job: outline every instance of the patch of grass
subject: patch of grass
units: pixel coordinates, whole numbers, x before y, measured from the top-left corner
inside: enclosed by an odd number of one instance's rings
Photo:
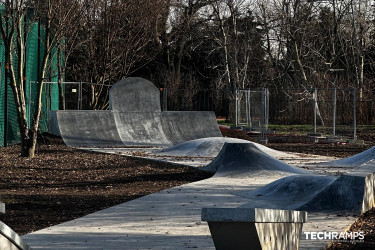
[[[313,131],[313,126],[311,125],[280,125],[270,124],[269,126],[269,130],[275,131],[279,133],[298,133],[296,134],[302,133],[300,134]]]
[[[217,123],[220,125],[233,126],[233,123],[227,122],[226,122],[225,118],[224,120],[218,119],[217,118]]]
[[[359,125],[356,127],[360,130],[375,130],[375,125]]]

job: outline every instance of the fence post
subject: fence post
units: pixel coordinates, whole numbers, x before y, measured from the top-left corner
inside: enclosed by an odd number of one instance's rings
[[[80,80],[79,85],[78,101],[78,110],[82,110],[82,83]]]
[[[264,140],[265,138],[265,124],[266,116],[265,118],[266,110],[266,93],[265,88],[262,88],[261,95],[261,127],[261,140]]]
[[[163,97],[162,95],[163,102],[162,111],[167,111],[167,88],[163,88],[162,93]]]
[[[234,90],[235,94],[235,125],[237,128],[238,124],[238,96],[237,89]]]
[[[335,88],[334,87],[333,94],[333,136],[335,136],[336,122],[336,109],[337,99],[336,101],[337,95],[336,97],[337,93],[337,89]]]
[[[314,119],[314,134],[318,133],[317,132],[317,92],[318,94],[317,89],[314,89],[313,98],[313,103]]]
[[[353,128],[354,126],[353,139],[356,140],[357,138],[357,120],[356,122],[357,117],[355,116],[357,116],[356,111],[356,92],[357,94],[356,88],[353,88]]]
[[[249,124],[247,124],[250,129],[252,127],[251,114],[251,90],[249,89],[245,92],[246,94],[246,98],[247,106],[246,104],[247,112],[247,123]]]
[[[268,127],[270,122],[270,91],[267,87],[267,129],[268,131]]]

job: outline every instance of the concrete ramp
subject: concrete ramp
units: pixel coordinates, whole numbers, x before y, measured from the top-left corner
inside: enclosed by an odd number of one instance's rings
[[[166,145],[171,145],[172,143],[166,136],[163,130],[161,121],[162,119],[161,112],[113,112],[116,124],[116,128],[118,132],[122,142],[126,145],[155,145],[159,146]]]
[[[334,176],[312,175],[294,175],[279,179],[265,186],[251,192],[242,195],[246,197],[257,201],[256,204],[250,204],[254,206],[266,206],[287,209],[295,209],[302,206],[311,200],[335,181],[338,178]]]
[[[220,137],[222,136],[217,123],[215,113],[213,112],[182,112],[170,111],[168,112],[162,112],[162,124],[163,130],[167,138],[169,138],[173,144],[175,144],[183,142],[200,138],[211,137]]]
[[[312,199],[304,205],[298,208],[298,210],[309,211],[311,212],[316,211],[350,211],[357,212],[361,211],[361,208],[363,199],[365,183],[365,177],[345,175],[341,175],[341,176],[328,186]]]
[[[56,116],[61,136],[66,145],[73,146],[122,146],[123,143],[119,134],[117,128],[113,113],[112,111],[56,111]]]
[[[52,131],[61,135],[65,143],[70,146],[121,146],[128,145],[157,146],[168,146],[195,139],[207,137],[223,137],[220,131],[216,119],[215,112],[161,112],[160,105],[160,91],[150,82],[141,78],[127,78],[120,81],[113,86],[110,91],[110,108],[113,110],[103,111],[57,111],[51,113],[50,127]]]
[[[187,141],[161,150],[156,151],[153,153],[157,155],[174,156],[181,156],[204,157],[216,157],[220,152],[225,143],[251,143],[263,152],[275,157],[291,157],[292,155],[288,153],[283,152],[272,149],[260,144],[246,140],[234,138],[224,137],[207,137],[209,138],[204,138]]]
[[[262,173],[267,174],[275,173],[282,174],[310,174],[310,172],[294,167],[276,159],[260,150],[255,143],[226,143],[219,154],[214,160],[214,161],[204,168],[206,170],[216,172],[215,177],[221,177],[228,176],[232,177],[236,176],[243,177],[250,175]]]
[[[324,165],[340,166],[344,166],[342,167],[349,166],[359,166],[366,163],[373,163],[375,166],[375,147],[371,147],[371,148],[353,156],[338,160],[329,162],[328,162]]]
[[[324,211],[329,212],[350,211],[356,213],[360,212],[364,196],[365,178],[358,176],[342,175],[338,177],[334,176],[314,175],[294,175],[279,179],[265,186],[250,192],[243,192],[240,196],[248,198],[252,201],[240,207],[268,207],[282,209],[289,209],[312,212],[320,212]]]
[[[239,139],[234,138],[218,137],[210,137],[208,138],[204,138],[192,140],[175,145],[171,147],[160,150],[154,152],[154,154],[160,155],[173,156],[181,156],[204,157],[216,157],[219,153],[226,142],[231,143],[251,143],[250,141]]]

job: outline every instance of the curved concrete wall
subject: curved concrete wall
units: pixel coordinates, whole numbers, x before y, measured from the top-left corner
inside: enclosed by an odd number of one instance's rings
[[[160,90],[151,82],[145,79],[136,77],[130,77],[121,80],[114,85],[110,90],[110,107],[113,111],[126,112],[161,112],[160,101]]]
[[[155,113],[147,112],[135,112],[131,113],[119,112],[114,112],[114,117],[116,124],[118,132],[122,141],[126,145],[138,145],[142,144],[147,145],[172,145],[171,141],[166,137],[162,128],[161,116],[162,116],[160,112],[153,112]]]
[[[213,112],[125,112],[103,111],[56,111],[56,115],[50,117],[56,117],[55,121],[50,122],[54,124],[58,124],[58,129],[65,143],[70,146],[113,146],[136,145],[164,146],[171,145],[191,140],[208,137],[221,137],[222,135],[220,131]]]
[[[109,111],[56,111],[56,117],[58,122],[58,126],[62,137],[65,143],[70,146],[122,146],[123,144],[117,129],[113,112]]]
[[[165,134],[173,144],[175,144],[191,140],[208,137],[222,137],[222,135],[217,124],[216,117],[214,112],[178,112],[171,111],[167,112],[162,112],[162,127]]]

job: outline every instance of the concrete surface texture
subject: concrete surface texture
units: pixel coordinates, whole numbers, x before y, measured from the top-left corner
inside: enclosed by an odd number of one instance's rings
[[[18,234],[13,231],[12,229],[2,222],[0,220],[0,250],[29,250],[31,249],[27,243],[21,238],[20,238]]]
[[[247,208],[202,208],[202,222],[207,220],[216,249],[257,249],[261,250],[288,249],[298,249],[300,237],[303,223],[307,221],[307,212],[286,210]]]
[[[298,161],[290,154],[277,151],[255,143],[233,141],[234,139],[220,139],[221,135],[213,112],[160,112],[160,91],[150,82],[140,78],[126,78],[115,85],[111,91],[111,111],[57,111],[55,116],[59,130],[66,144],[72,146],[122,146],[127,145],[176,146],[163,150],[149,151],[150,155],[166,160],[167,156],[184,157],[189,156],[207,158],[217,157],[203,169],[216,172],[215,176],[209,179],[156,193],[65,223],[30,234],[22,237],[35,249],[184,249],[188,248],[213,249],[214,245],[207,224],[201,222],[201,209],[215,207],[249,209],[288,209],[309,211],[309,222],[304,224],[304,231],[332,231],[339,232],[346,228],[354,219],[353,214],[360,213],[362,203],[362,211],[373,206],[373,177],[364,178],[374,171],[373,148],[358,155],[345,159],[322,164],[312,164],[308,166],[309,171],[285,163],[280,159],[292,159],[298,165]],[[284,230],[288,231],[291,235],[296,235],[302,225],[291,226],[283,225],[254,224],[252,228],[253,232],[283,232],[282,236],[287,235]],[[320,249],[328,243],[323,240],[307,240],[301,237],[301,249]],[[258,243],[263,247],[269,243],[265,240]],[[116,149],[106,149],[102,152],[116,152]],[[337,176],[337,169],[346,174]],[[276,233],[270,237],[280,237]],[[216,137],[209,139],[201,139],[205,137]]]
[[[110,107],[113,109],[106,111],[59,111],[51,112],[50,119],[50,132],[61,136],[66,144],[70,146],[113,146],[136,145],[165,146],[205,137],[220,137],[222,136],[218,126],[214,112],[161,112],[160,107],[160,91],[150,82],[141,78],[125,78],[114,85],[110,91]]]
[[[81,145],[102,146],[122,146],[123,144],[117,129],[114,117],[113,112],[109,111],[56,111],[56,115],[60,132],[65,144],[73,146]]]
[[[338,177],[334,176],[314,175],[308,174],[310,175],[295,175],[282,178],[249,193],[244,192],[239,194],[257,202],[246,204],[245,207],[253,206],[260,207],[268,207],[272,208],[281,207],[285,209],[297,209],[318,195],[322,191],[335,181]]]
[[[245,178],[238,176],[217,176],[201,181],[166,190],[150,195],[65,223],[29,234],[22,237],[33,249],[185,249],[189,248],[208,249],[214,249],[214,244],[207,224],[201,221],[201,209],[217,207],[227,208],[250,207],[273,209],[289,209],[291,203],[296,206],[300,206],[315,198],[340,178],[336,176],[328,176],[313,174],[299,173],[276,171],[271,171],[266,175],[249,175]],[[353,212],[337,211],[314,211],[309,213],[309,221],[303,225],[303,231],[321,231],[340,232],[348,226],[354,219]],[[329,242],[322,240],[307,240],[302,236],[299,249],[321,249]],[[277,161],[269,161],[270,157],[261,152],[256,152],[258,160],[250,160],[247,168],[252,169],[259,163],[276,164],[280,167],[284,165]],[[297,181],[298,189],[293,194],[293,180]],[[305,199],[303,193],[307,194],[309,189],[314,193]],[[273,194],[267,194],[273,187],[277,187]],[[297,205],[297,198],[304,201]],[[291,179],[288,181],[282,179],[283,177]],[[291,199],[287,198],[290,192]],[[294,179],[299,176],[300,180]],[[320,186],[319,182],[325,183]],[[313,179],[308,183],[309,178]]]
[[[350,212],[357,213],[361,211],[361,206],[363,199],[365,183],[365,178],[356,176],[342,175],[332,183],[304,205],[298,208],[298,210],[313,211],[320,211],[318,212],[327,211],[345,211]]]
[[[239,139],[235,138],[221,137],[210,137],[208,138],[202,138],[188,141],[175,145],[171,147],[160,150],[154,151],[154,154],[158,155],[173,156],[178,156],[201,157],[215,157],[218,155],[225,143],[250,143],[259,149],[268,154],[274,157],[289,157],[292,155],[287,153],[268,148],[263,145],[253,142],[246,140]]]
[[[373,173],[366,176],[365,183],[365,187],[362,205],[362,208],[361,213],[364,213],[370,210],[375,207],[375,173]]]
[[[167,137],[163,131],[162,122],[162,116],[160,112],[112,112],[115,118],[116,126],[115,130],[117,129],[123,145],[171,145],[172,143]]]
[[[145,79],[136,77],[129,77],[121,80],[111,87],[109,94],[110,96],[110,109],[114,111],[123,112],[161,112],[160,99],[160,90],[151,82]]]
[[[254,208],[202,208],[202,221],[219,222],[252,222],[271,223],[275,222],[280,223],[303,223],[307,221],[307,212],[302,211],[284,210],[276,209]]]
[[[236,176],[247,177],[250,175],[271,175],[276,173],[283,174],[309,174],[310,172],[294,167],[276,159],[268,154],[263,152],[256,143],[226,143],[216,158],[208,165],[204,169],[208,171],[216,172],[215,176]]]
[[[325,163],[328,165],[337,166],[348,166],[357,167],[363,164],[368,163],[372,163],[375,167],[375,147],[371,147],[371,148],[353,156],[342,159],[337,160]]]

